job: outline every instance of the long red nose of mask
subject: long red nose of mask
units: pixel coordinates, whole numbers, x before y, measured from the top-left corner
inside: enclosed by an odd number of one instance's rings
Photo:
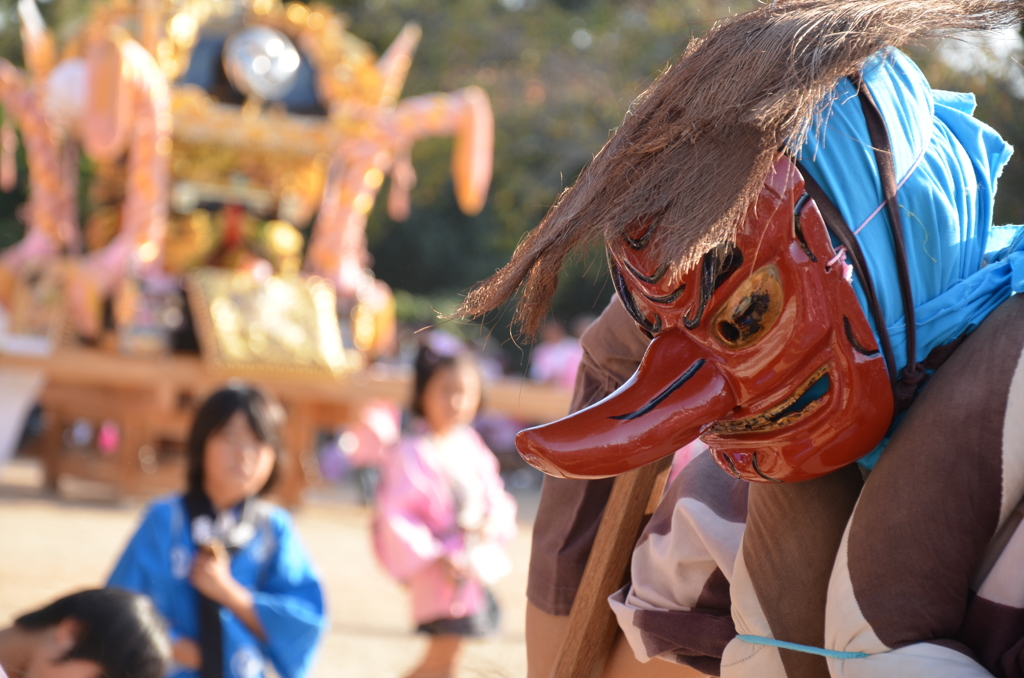
[[[734,409],[736,402],[730,387],[710,355],[678,331],[667,331],[655,338],[649,347],[635,375],[620,388],[603,400],[562,420],[520,432],[516,439],[517,449],[527,462],[549,475],[571,478],[597,478],[620,474],[665,457],[696,438],[706,426],[721,418]]]

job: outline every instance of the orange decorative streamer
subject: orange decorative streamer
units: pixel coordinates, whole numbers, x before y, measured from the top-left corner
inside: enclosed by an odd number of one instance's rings
[[[0,189],[4,192],[11,192],[17,187],[17,158],[18,140],[15,128],[9,119],[5,117],[0,128]]]

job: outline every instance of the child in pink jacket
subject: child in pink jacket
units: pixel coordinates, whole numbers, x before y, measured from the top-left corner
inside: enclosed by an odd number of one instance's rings
[[[504,490],[496,458],[470,424],[480,404],[481,384],[478,368],[468,353],[442,356],[425,347],[421,349],[416,361],[416,382],[412,408],[417,417],[411,433],[404,436],[386,464],[378,496],[374,532],[375,549],[384,567],[410,590],[413,616],[420,631],[431,635],[431,643],[421,663],[407,678],[445,678],[450,676],[463,637],[484,635],[498,628],[498,606],[487,587],[508,573],[511,566],[501,545],[514,537],[516,504]]]

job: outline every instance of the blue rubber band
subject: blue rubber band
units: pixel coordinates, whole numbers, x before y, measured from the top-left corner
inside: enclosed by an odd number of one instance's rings
[[[736,635],[739,640],[752,644],[768,646],[791,650],[799,652],[837,659],[852,659],[867,658],[869,654],[861,652],[847,652],[831,650],[788,642],[770,638],[752,635],[742,635]]]

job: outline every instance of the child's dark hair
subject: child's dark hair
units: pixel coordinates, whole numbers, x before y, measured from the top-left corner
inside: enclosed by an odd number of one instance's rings
[[[282,454],[282,448],[279,433],[282,417],[279,406],[271,401],[259,391],[245,384],[234,384],[218,390],[206,400],[196,413],[188,441],[189,468],[188,473],[188,491],[203,491],[205,446],[208,438],[222,429],[236,412],[243,412],[255,436],[274,450],[275,456],[274,468],[267,482],[259,492],[260,496],[270,490],[278,477]]]
[[[66,619],[71,619],[78,623],[78,633],[72,648],[62,657],[62,661],[83,660],[95,662],[101,666],[103,678],[162,678],[170,661],[171,651],[165,623],[150,600],[144,596],[118,589],[93,589],[72,594],[55,601],[38,610],[22,615],[14,621],[15,626],[26,631],[40,631],[57,625]]]
[[[476,370],[478,366],[474,356],[468,349],[452,353],[437,353],[428,346],[420,346],[415,363],[415,382],[411,409],[414,415],[421,417],[425,415],[423,408],[423,396],[428,383],[438,371],[463,366],[468,366]]]

